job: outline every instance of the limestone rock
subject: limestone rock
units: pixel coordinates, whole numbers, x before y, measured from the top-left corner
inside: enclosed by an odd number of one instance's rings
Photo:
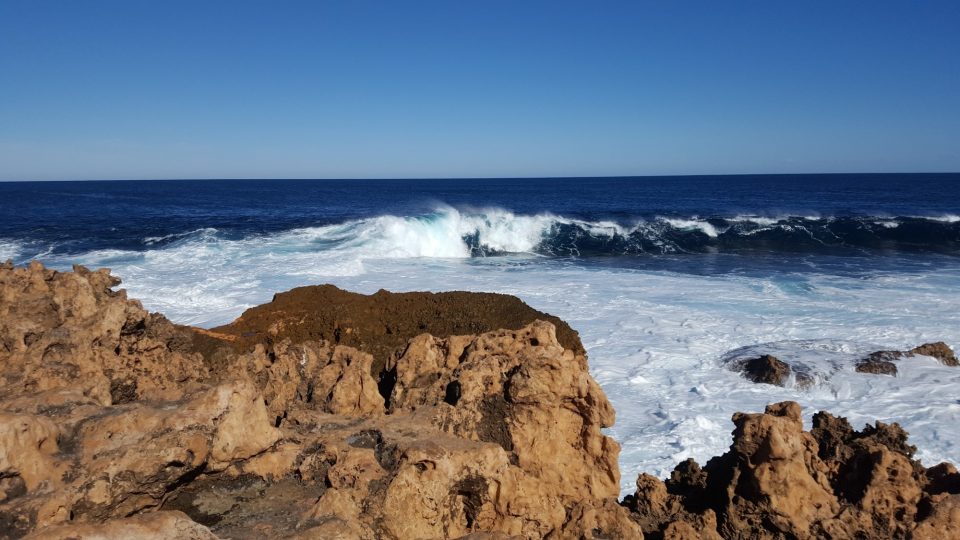
[[[614,424],[615,415],[612,406],[588,372],[586,358],[558,344],[553,324],[539,321],[517,331],[503,330],[484,334],[468,342],[460,338],[442,340],[426,337],[415,338],[395,366],[397,382],[391,392],[391,410],[395,412],[427,406],[436,406],[435,421],[443,430],[462,437],[499,444],[521,469],[556,487],[559,495],[600,499],[615,497],[619,490],[618,445],[599,431]]]
[[[175,512],[155,512],[93,524],[78,525],[74,524],[48,528],[28,536],[24,540],[126,540],[130,539],[145,540],[217,540],[218,537],[207,528],[189,519],[185,514]]]
[[[103,405],[128,402],[138,399],[178,399],[190,388],[190,382],[204,380],[207,371],[198,354],[188,351],[189,337],[159,315],[146,313],[138,302],[127,300],[124,291],[115,292],[111,289],[121,282],[106,270],[92,272],[81,266],[75,266],[73,272],[62,273],[46,269],[37,262],[26,268],[6,267],[0,271],[0,352],[4,359],[4,376],[0,381],[0,397],[16,396],[64,388],[74,388]]]
[[[196,351],[197,334],[221,342],[225,334],[175,326],[125,297],[107,271],[56,273],[37,265],[24,269],[0,266],[0,360],[0,529],[5,537],[82,537],[209,538],[216,534],[231,538],[444,538],[643,537],[627,510],[616,504],[618,446],[599,431],[613,422],[613,409],[589,374],[582,350],[561,347],[554,325],[543,321],[479,335],[415,336],[384,357],[384,368],[377,368],[372,355],[344,345],[282,332],[292,321],[278,315],[271,339],[251,342],[251,348]],[[455,296],[486,303],[497,310],[516,302],[482,295]],[[347,337],[366,326],[340,326]]]
[[[310,341],[293,345],[288,339],[267,348],[259,344],[250,352],[232,361],[228,378],[245,377],[258,387],[264,396],[271,416],[278,424],[294,407],[305,407],[335,414],[382,414],[385,410],[383,397],[379,393],[377,382],[370,374],[373,358],[368,354],[343,346],[330,347],[328,344]]]
[[[734,414],[734,441],[728,453],[710,460],[703,469],[690,461],[681,464],[666,483],[644,474],[638,480],[637,493],[624,501],[646,533],[662,534],[664,538],[711,537],[718,531],[722,537],[742,537],[748,531],[751,538],[866,538],[870,539],[924,537],[951,530],[952,493],[960,491],[960,478],[949,464],[927,469],[911,458],[916,449],[906,443],[906,433],[895,424],[878,423],[856,432],[845,420],[822,412],[815,415],[813,430],[803,432],[799,405],[791,401],[768,406],[764,414]]]

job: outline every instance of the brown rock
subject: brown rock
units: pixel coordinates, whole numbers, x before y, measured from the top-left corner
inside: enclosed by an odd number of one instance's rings
[[[731,450],[701,467],[691,459],[678,465],[667,482],[642,474],[635,494],[618,506],[617,444],[600,431],[614,422],[614,411],[589,373],[582,349],[565,347],[552,323],[537,321],[479,334],[451,331],[499,319],[514,300],[484,295],[457,296],[466,314],[493,310],[472,323],[464,316],[439,325],[441,337],[416,332],[395,344],[393,337],[368,339],[374,321],[399,320],[409,300],[413,319],[448,309],[439,295],[352,295],[325,288],[329,298],[342,293],[355,300],[349,320],[329,311],[311,320],[308,301],[278,304],[219,333],[176,327],[111,289],[118,282],[105,271],[52,272],[37,264],[23,270],[0,264],[0,536],[48,538],[310,538],[642,538],[645,533],[656,538],[936,538],[956,536],[960,476],[952,465],[922,468],[899,425],[878,423],[856,432],[844,419],[818,412],[811,432],[803,432],[799,404],[788,402],[772,405],[762,414],[737,414]],[[759,362],[767,380],[785,380],[770,357]],[[267,313],[276,318],[262,332],[246,335],[238,328],[268,323]],[[383,328],[385,336],[414,330],[407,322]],[[333,321],[333,340],[310,331]],[[368,353],[344,344],[346,335],[367,345]],[[944,354],[936,347],[910,354]],[[193,351],[206,342],[205,357]],[[375,305],[383,297],[390,310]]]
[[[190,336],[177,329],[162,316],[147,313],[138,302],[126,300],[125,291],[111,291],[120,281],[105,270],[91,271],[76,265],[73,272],[63,273],[45,269],[37,262],[26,268],[0,268],[0,353],[4,358],[4,378],[0,379],[0,399],[64,388],[74,388],[105,406],[140,399],[178,399],[191,387],[189,383],[206,379],[207,371],[199,356],[189,350]]]
[[[787,402],[768,406],[764,414],[735,414],[734,441],[728,453],[709,461],[702,470],[690,461],[681,464],[667,482],[641,474],[636,494],[624,501],[646,533],[678,538],[700,538],[717,531],[724,537],[779,538],[893,538],[924,537],[949,531],[950,508],[945,491],[956,490],[955,469],[946,464],[927,470],[911,458],[916,449],[906,443],[906,433],[895,424],[878,423],[855,432],[844,419],[820,412],[814,418],[814,429],[804,433],[798,404]]]
[[[856,371],[863,373],[879,374],[896,376],[899,372],[895,362],[917,355],[933,357],[946,366],[955,367],[960,364],[953,350],[943,342],[923,344],[908,351],[896,351],[890,350],[873,352],[856,364]]]
[[[960,364],[953,350],[943,342],[936,342],[921,345],[910,350],[909,353],[916,355],[930,356],[938,360],[943,364],[952,367],[956,367]]]
[[[48,528],[28,536],[25,540],[126,540],[130,539],[147,540],[217,540],[218,537],[207,528],[191,520],[182,512],[155,512],[125,518],[110,520],[102,523],[81,525],[75,524]]]
[[[756,358],[750,359],[735,363],[731,368],[742,373],[745,378],[755,383],[762,383],[780,386],[784,386],[791,372],[790,366],[771,355],[763,355]]]
[[[898,369],[895,363],[885,360],[874,358],[874,353],[867,358],[859,361],[856,365],[855,370],[861,373],[896,376],[898,375]]]
[[[517,331],[503,330],[482,335],[467,343],[463,339],[439,340],[431,337],[415,339],[396,363],[397,383],[391,394],[391,411],[397,411],[427,406],[438,406],[435,422],[444,430],[462,437],[495,443],[501,446],[523,470],[556,487],[560,496],[600,499],[616,497],[619,490],[619,472],[616,464],[619,447],[613,440],[602,435],[600,430],[613,424],[615,417],[613,408],[587,370],[586,358],[562,347],[558,342],[553,324],[539,321]]]
[[[922,517],[911,534],[912,540],[941,540],[951,538],[960,538],[960,494],[945,494],[933,498],[927,502],[928,514]]]
[[[498,329],[519,329],[538,319],[554,323],[560,343],[566,348],[580,354],[585,353],[577,333],[559,318],[534,310],[515,297],[501,294],[461,292],[427,293],[392,293],[382,290],[372,295],[364,295],[345,291],[329,285],[296,288],[288,292],[276,294],[271,302],[248,310],[232,323],[195,335],[196,347],[212,358],[217,349],[226,346],[243,353],[257,343],[265,344],[290,339],[294,345],[306,341],[322,341],[352,347],[373,355],[372,375],[378,377],[383,367],[398,349],[402,350],[411,338],[426,333],[442,337],[457,335],[474,335]]]
[[[217,533],[229,538],[431,538],[493,535],[500,538],[599,537],[642,538],[642,532],[616,500],[618,446],[599,431],[613,423],[613,409],[589,374],[582,349],[567,350],[559,344],[553,324],[541,322],[480,335],[416,336],[385,357],[388,369],[376,368],[371,354],[295,332],[282,336],[290,320],[278,314],[270,338],[242,346],[243,336],[175,327],[110,288],[119,282],[105,271],[51,272],[37,265],[24,269],[0,267],[0,340],[0,529],[11,538],[28,534],[83,537],[208,538]],[[493,310],[478,322],[455,316],[451,329],[532,311],[513,299],[496,295],[430,296],[409,298],[418,307],[464,300],[463,312]],[[214,341],[241,343],[204,356],[193,352],[197,334]],[[367,326],[339,327],[343,337]],[[389,374],[378,383],[370,373]]]

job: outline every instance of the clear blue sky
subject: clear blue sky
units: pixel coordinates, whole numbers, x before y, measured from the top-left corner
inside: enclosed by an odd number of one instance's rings
[[[928,1],[592,2],[588,1],[294,2],[0,0],[0,180],[121,178],[434,177],[908,171],[960,171],[960,1]]]

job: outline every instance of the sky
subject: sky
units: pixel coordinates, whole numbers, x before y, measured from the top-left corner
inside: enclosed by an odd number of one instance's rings
[[[297,1],[227,2],[212,1],[0,0],[0,180],[191,178],[338,178],[591,176],[769,173],[960,171],[960,1],[632,1],[628,2],[453,0],[439,2]]]

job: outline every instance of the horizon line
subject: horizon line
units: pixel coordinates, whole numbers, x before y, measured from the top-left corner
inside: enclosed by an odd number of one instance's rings
[[[813,176],[869,175],[873,176],[888,175],[951,175],[960,174],[960,171],[915,171],[871,172],[821,172],[799,173],[749,173],[665,174],[615,175],[555,175],[533,176],[412,176],[390,177],[219,177],[137,178],[106,178],[44,179],[0,180],[0,183],[45,182],[120,182],[193,181],[276,181],[281,180],[304,181],[390,181],[423,180],[527,180],[562,179],[667,178],[698,177],[729,177],[774,176],[784,177]]]

